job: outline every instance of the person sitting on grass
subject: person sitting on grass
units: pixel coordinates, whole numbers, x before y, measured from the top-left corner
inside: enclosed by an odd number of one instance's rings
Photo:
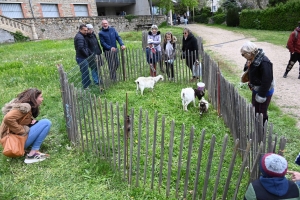
[[[41,145],[48,134],[50,130],[52,123],[47,119],[42,119],[38,121],[35,119],[39,114],[41,104],[43,100],[42,92],[35,88],[30,88],[17,95],[17,97],[5,105],[2,109],[4,116],[2,123],[0,127],[0,140],[6,135],[9,129],[9,133],[21,135],[27,135],[27,139],[25,143],[25,150],[31,146],[31,149],[27,155],[24,162],[27,164],[38,162],[45,160],[49,155],[39,151]]]

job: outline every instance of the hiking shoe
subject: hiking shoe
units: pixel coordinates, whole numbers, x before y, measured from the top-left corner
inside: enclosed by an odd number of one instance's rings
[[[283,76],[283,78],[286,78],[288,73],[289,72],[285,72]]]
[[[35,162],[40,162],[46,159],[46,157],[42,157],[40,154],[36,153],[34,155],[30,156],[27,155],[24,161],[26,164],[37,163]]]

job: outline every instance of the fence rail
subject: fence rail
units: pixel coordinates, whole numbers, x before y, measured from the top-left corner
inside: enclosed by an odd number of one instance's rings
[[[222,141],[218,141],[214,134],[210,139],[205,139],[205,129],[200,133],[192,127],[186,127],[182,124],[181,129],[177,131],[174,119],[170,125],[166,124],[165,115],[158,119],[158,112],[151,116],[141,108],[137,111],[133,108],[128,112],[127,102],[121,105],[108,102],[85,90],[81,90],[80,75],[73,72],[79,71],[78,67],[66,73],[61,65],[59,69],[65,115],[69,139],[84,151],[93,152],[100,158],[108,161],[114,170],[120,174],[130,185],[138,187],[142,185],[147,185],[152,189],[164,191],[166,197],[200,199],[241,199],[246,188],[245,183],[255,179],[259,176],[258,162],[261,155],[266,152],[275,152],[282,154],[286,141],[284,137],[278,138],[273,132],[272,124],[263,124],[262,115],[256,116],[252,107],[238,93],[232,84],[225,80],[216,63],[203,50],[200,37],[198,41],[202,63],[203,82],[206,84],[209,100],[231,131],[232,137],[225,136]],[[134,79],[139,76],[147,76],[150,68],[146,66],[144,50],[129,49],[118,54],[121,61],[117,73],[116,79],[106,78],[111,73],[106,62],[102,67],[97,66],[99,74],[102,78],[104,87],[109,87],[114,83]],[[185,65],[185,60],[179,60],[179,51],[174,68],[176,76],[174,81],[178,83],[187,83],[192,74]],[[216,151],[215,146],[222,146],[221,151]],[[240,188],[241,183],[245,184]],[[231,158],[229,162],[226,158]]]

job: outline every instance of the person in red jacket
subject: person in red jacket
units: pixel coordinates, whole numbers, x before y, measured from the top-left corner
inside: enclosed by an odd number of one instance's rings
[[[298,23],[298,27],[291,33],[287,43],[287,47],[290,53],[290,59],[286,68],[286,70],[283,76],[284,79],[285,77],[286,79],[287,75],[297,61],[300,63],[300,41],[299,37],[300,29],[300,20]],[[299,70],[299,74],[298,79],[300,79],[300,67]]]

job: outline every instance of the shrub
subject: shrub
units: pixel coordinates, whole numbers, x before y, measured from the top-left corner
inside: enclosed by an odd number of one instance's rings
[[[234,27],[238,26],[239,24],[239,8],[235,7],[231,8],[229,8],[227,12],[226,20],[227,26]]]
[[[212,17],[211,18],[215,24],[221,24],[225,22],[226,20],[226,14],[224,13],[219,14],[215,15]]]
[[[138,17],[137,16],[129,14],[130,15],[125,15],[124,18],[128,20],[129,22],[133,21],[131,20]]]
[[[24,36],[22,32],[18,31],[14,32],[16,33],[12,33],[12,34],[14,37],[15,42],[18,42],[29,41],[30,38],[26,36]]]
[[[271,7],[264,10],[249,10],[247,9],[242,11],[240,17],[240,25],[242,28],[253,29],[273,30],[284,31],[291,31],[296,27],[299,20],[299,15],[300,5],[299,0],[289,0],[286,4],[280,3],[275,7]]]

